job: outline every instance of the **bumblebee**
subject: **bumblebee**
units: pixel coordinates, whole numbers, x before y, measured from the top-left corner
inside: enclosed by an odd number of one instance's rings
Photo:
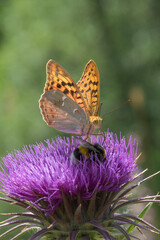
[[[70,158],[73,163],[77,163],[78,160],[81,161],[84,159],[82,158],[87,158],[87,160],[89,160],[91,155],[94,161],[95,160],[98,158],[101,162],[102,161],[106,158],[106,151],[102,146],[97,143],[93,144],[93,145],[85,141],[83,141],[83,143],[76,148],[75,149],[71,154]]]

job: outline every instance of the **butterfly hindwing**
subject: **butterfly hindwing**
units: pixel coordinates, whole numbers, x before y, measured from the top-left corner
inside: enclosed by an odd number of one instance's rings
[[[94,61],[92,60],[90,60],[87,64],[85,68],[81,78],[77,84],[78,87],[84,99],[88,110],[90,115],[92,116],[96,116],[98,115],[100,96],[100,86],[99,73],[96,65]]]
[[[41,96],[40,103],[40,108],[44,119],[47,123],[50,126],[60,131],[68,133],[81,134],[79,135],[83,134],[84,127],[85,127],[88,121],[87,116],[81,107],[75,102],[61,91],[54,89],[47,91]]]

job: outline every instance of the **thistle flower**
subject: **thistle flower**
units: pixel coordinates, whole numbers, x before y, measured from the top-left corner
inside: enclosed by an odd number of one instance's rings
[[[141,218],[127,213],[124,214],[122,210],[131,204],[149,202],[160,202],[160,200],[154,199],[160,196],[150,196],[138,198],[131,198],[129,192],[147,179],[142,180],[137,183],[133,184],[133,182],[140,177],[142,173],[136,174],[137,167],[136,163],[137,155],[137,144],[130,138],[127,144],[123,136],[118,140],[117,136],[109,132],[102,136],[91,136],[91,144],[99,143],[106,150],[106,158],[101,162],[96,154],[90,154],[90,160],[85,156],[75,164],[72,161],[70,156],[76,147],[72,140],[68,138],[63,139],[59,137],[51,141],[47,140],[43,143],[27,147],[24,147],[22,151],[18,150],[2,159],[0,178],[1,186],[1,190],[5,196],[1,200],[17,205],[25,209],[25,211],[20,213],[8,213],[9,218],[1,223],[0,228],[7,226],[14,226],[0,235],[0,239],[15,229],[22,228],[21,232],[15,235],[12,239],[15,239],[20,236],[25,232],[31,230],[36,230],[28,240],[39,239],[68,239],[72,240],[77,239],[107,239],[111,240],[118,239],[131,239],[131,235],[127,230],[127,226],[131,225],[160,234],[159,230]]]

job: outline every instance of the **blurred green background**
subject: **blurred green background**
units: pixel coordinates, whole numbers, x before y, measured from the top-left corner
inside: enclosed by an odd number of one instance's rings
[[[61,64],[77,83],[82,73],[85,65],[91,58],[95,61],[99,70],[101,82],[102,115],[117,107],[130,98],[131,102],[118,110],[104,116],[103,131],[109,129],[119,135],[120,132],[127,137],[132,134],[139,141],[139,151],[142,155],[139,161],[140,169],[149,168],[146,176],[160,169],[160,53],[160,0],[136,0],[132,1],[122,0],[85,0],[77,1],[29,0],[25,1],[17,0],[0,0],[0,7],[0,152],[1,158],[15,149],[21,149],[23,145],[32,144],[63,134],[47,126],[41,116],[38,101],[43,91],[46,77],[46,63],[50,58]],[[148,194],[156,194],[159,190],[160,175],[148,182],[150,189]],[[156,209],[155,225],[160,228],[160,205]],[[0,203],[0,212],[12,211],[8,206]]]

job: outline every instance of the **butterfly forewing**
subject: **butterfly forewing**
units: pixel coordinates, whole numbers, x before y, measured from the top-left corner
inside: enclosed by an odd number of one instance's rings
[[[62,92],[70,98],[75,102],[88,114],[86,107],[86,105],[82,95],[77,87],[77,86],[70,76],[59,64],[52,60],[49,60],[46,66],[47,78],[46,84],[44,90],[44,92],[46,92],[52,89],[56,89]]]
[[[83,73],[81,78],[77,84],[78,87],[84,99],[88,110],[90,115],[93,116],[97,116],[98,114],[99,105],[100,97],[100,86],[99,73],[96,65],[94,61],[92,60],[90,60],[86,66]]]

